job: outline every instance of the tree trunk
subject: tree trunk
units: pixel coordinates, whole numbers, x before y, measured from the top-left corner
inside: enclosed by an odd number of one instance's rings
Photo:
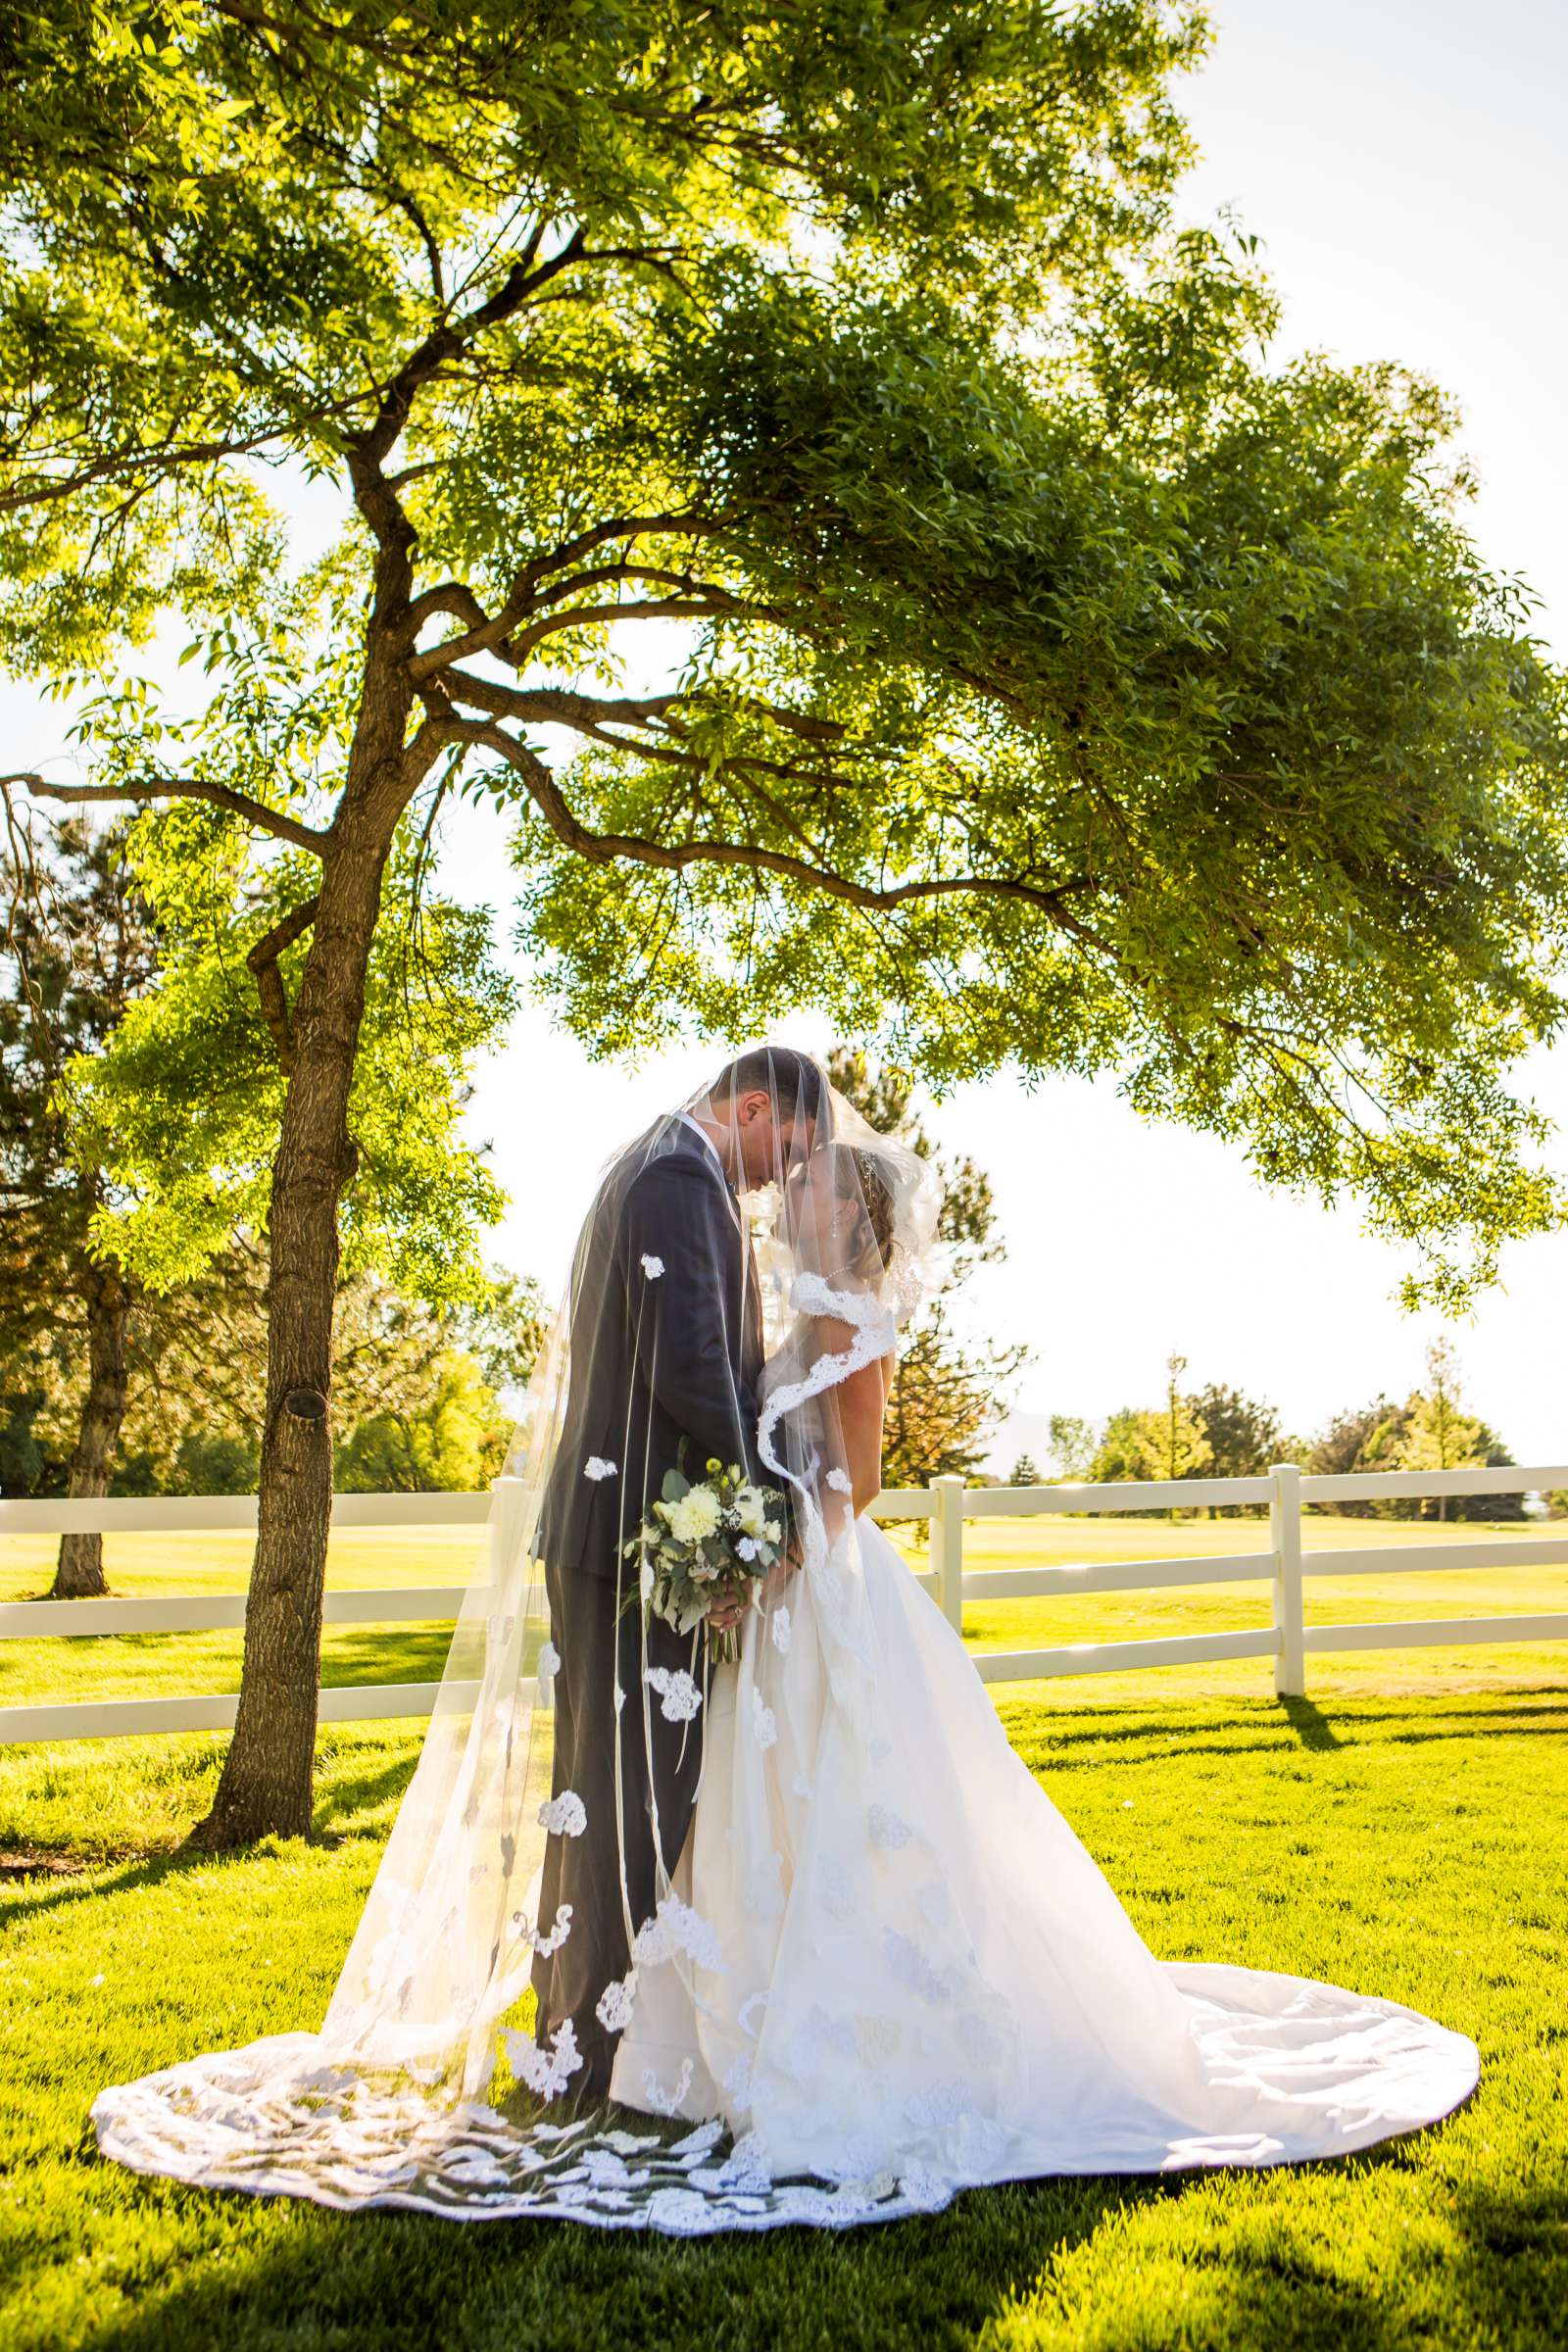
[[[126,1334],[131,1300],[128,1287],[117,1266],[91,1261],[87,1308],[89,1379],[67,1488],[70,1498],[96,1498],[106,1495],[126,1404]],[[98,1533],[63,1535],[49,1599],[104,1596],[109,1591],[103,1570],[102,1536]]]
[[[267,1403],[260,1464],[258,1540],[247,1606],[240,1699],[234,1733],[212,1810],[191,1837],[208,1850],[234,1847],[267,1836],[306,1836],[310,1833],[324,1574],[332,1494],[330,1385],[339,1201],[356,1166],[348,1111],[384,864],[408,792],[404,777],[403,735],[412,697],[399,660],[371,638],[360,714],[293,1023],[293,1058],[270,1195],[270,1286]]]

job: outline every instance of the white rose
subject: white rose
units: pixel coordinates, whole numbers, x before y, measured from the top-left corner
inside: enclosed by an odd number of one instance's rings
[[[761,1538],[765,1530],[765,1508],[761,1495],[755,1488],[749,1486],[739,1489],[735,1501],[735,1514],[740,1527],[749,1537]]]
[[[782,1533],[781,1521],[776,1520],[767,1520],[763,1532],[766,1540],[769,1544],[776,1544],[781,1541]]]

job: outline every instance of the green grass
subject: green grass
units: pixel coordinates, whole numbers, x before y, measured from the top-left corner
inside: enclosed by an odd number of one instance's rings
[[[1155,1952],[1315,1974],[1409,2002],[1477,2037],[1486,2069],[1477,2098],[1441,2129],[1343,2163],[1263,2175],[1044,2183],[966,2194],[944,2216],[833,2237],[799,2230],[735,2242],[636,2241],[553,2223],[458,2227],[415,2216],[347,2216],[140,2180],[97,2159],[85,2119],[96,2089],[190,2053],[318,2021],[416,1750],[417,1731],[391,1725],[329,1729],[319,1740],[318,1839],[218,1862],[173,1850],[209,1797],[222,1742],[203,1737],[0,1750],[0,1848],[30,1848],[34,1874],[0,1885],[0,2340],[10,2352],[86,2345],[157,2351],[418,2352],[611,2352],[611,2347],[978,2346],[985,2352],[1152,2352],[1310,2347],[1313,2352],[1530,2352],[1561,2342],[1568,2302],[1568,1674],[1560,1645],[1539,1673],[1514,1649],[1351,1661],[1362,1687],[1386,1664],[1419,1689],[1328,1688],[1329,1660],[1313,1660],[1314,1701],[1274,1702],[1258,1661],[1239,1692],[1213,1687],[1232,1669],[1172,1670],[1116,1693],[1098,1679],[1000,1690],[1008,1735],[1089,1844]],[[1072,1523],[1047,1533],[1057,1557],[1250,1547],[1257,1527]],[[1149,1634],[1172,1599],[1131,1594],[1094,1602],[1028,1604],[1027,1639],[1086,1639],[1069,1610]],[[360,1583],[432,1580],[429,1541],[354,1538],[335,1546],[334,1574]],[[1561,1572],[1523,1569],[1483,1580],[1464,1607],[1561,1606]],[[198,1688],[189,1666],[200,1636],[143,1650],[135,1688]],[[1412,1576],[1392,1579],[1372,1614],[1440,1614]],[[985,1606],[969,1630],[984,1642],[1018,1641],[1013,1611]],[[120,1590],[169,1588],[155,1561],[111,1563]],[[374,1674],[402,1680],[401,1634],[388,1629]],[[1021,1537],[1012,1527],[983,1532],[976,1564]],[[5,1645],[59,1654],[122,1646],[81,1642]],[[1364,1588],[1331,1587],[1329,1614],[1348,1616]],[[1206,1595],[1236,1624],[1247,1587]],[[21,1563],[5,1590],[37,1590],[37,1563]]]

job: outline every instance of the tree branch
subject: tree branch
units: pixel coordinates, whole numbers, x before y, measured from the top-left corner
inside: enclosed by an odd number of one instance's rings
[[[710,585],[698,584],[699,594],[572,608],[531,625],[514,639],[511,659],[518,665],[546,639],[564,631],[605,623],[671,618],[750,618],[784,623],[789,616],[777,608],[751,603]]]
[[[518,580],[523,583],[576,563],[602,545],[618,540],[652,536],[678,537],[712,537],[724,526],[721,518],[689,512],[645,515],[618,516],[605,520],[519,568]]]
[[[447,319],[416,347],[384,387],[374,421],[350,444],[367,466],[378,469],[403,431],[416,392],[478,332],[509,318],[548,281],[582,256],[584,245],[583,232],[579,227],[556,256],[534,267],[526,257],[515,262],[493,296],[458,320]]]
[[[1088,887],[1083,880],[1053,890],[1010,877],[970,876],[913,881],[877,890],[804,858],[751,844],[701,837],[670,845],[632,835],[596,833],[582,824],[570,808],[546,763],[527,746],[497,725],[453,717],[443,722],[450,738],[497,751],[520,776],[550,829],[564,847],[591,862],[603,864],[621,858],[674,871],[706,861],[787,878],[866,910],[889,911],[912,902],[956,895],[996,897],[1025,903],[1045,912],[1055,925],[1098,953],[1107,952],[1107,943],[1063,905],[1068,890]]]
[[[621,577],[640,576],[683,585],[690,576],[685,573],[631,569],[623,564],[597,566],[535,597],[535,584],[547,575],[577,563],[603,545],[648,537],[699,538],[711,536],[722,527],[718,518],[688,513],[614,516],[520,566],[509,588],[504,606],[488,614],[470,588],[457,580],[442,583],[412,602],[409,617],[413,636],[436,612],[450,612],[467,625],[461,636],[415,657],[415,674],[421,677],[475,652],[495,649],[509,662],[514,659],[506,642],[513,628],[530,612],[580,589]]]
[[[70,785],[53,782],[34,771],[18,771],[0,778],[0,785],[24,784],[33,795],[74,805],[127,803],[152,807],[162,801],[182,799],[204,801],[241,818],[259,829],[321,857],[331,849],[330,834],[221,785],[198,778],[176,778],[100,786]]]
[[[688,709],[697,713],[699,698],[687,690],[648,697],[597,697],[564,687],[515,688],[463,669],[447,673],[426,700],[438,710],[443,696],[526,724],[562,724],[604,739],[603,731],[611,722],[663,724],[670,733],[680,736],[679,714]],[[844,745],[849,734],[848,724],[750,696],[737,696],[726,706],[766,721],[817,748]],[[682,761],[707,767],[693,756],[680,755]],[[848,781],[822,772],[822,782]]]
[[[287,914],[251,949],[246,957],[247,967],[256,978],[262,1013],[275,1045],[279,1064],[285,1078],[293,1076],[294,1051],[288,1005],[278,965],[279,956],[311,927],[318,910],[319,897],[316,894]]]

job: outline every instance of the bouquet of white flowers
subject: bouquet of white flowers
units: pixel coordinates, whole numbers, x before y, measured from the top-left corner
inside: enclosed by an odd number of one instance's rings
[[[692,1481],[677,1467],[665,1472],[660,1499],[653,1504],[638,1533],[624,1546],[626,1556],[641,1558],[640,1598],[646,1614],[659,1617],[684,1635],[710,1616],[714,1608],[733,1601],[748,1602],[780,1556],[785,1535],[782,1491],[750,1484],[740,1467],[710,1459],[705,1480]],[[740,1628],[709,1628],[709,1654],[715,1662],[739,1657]]]

